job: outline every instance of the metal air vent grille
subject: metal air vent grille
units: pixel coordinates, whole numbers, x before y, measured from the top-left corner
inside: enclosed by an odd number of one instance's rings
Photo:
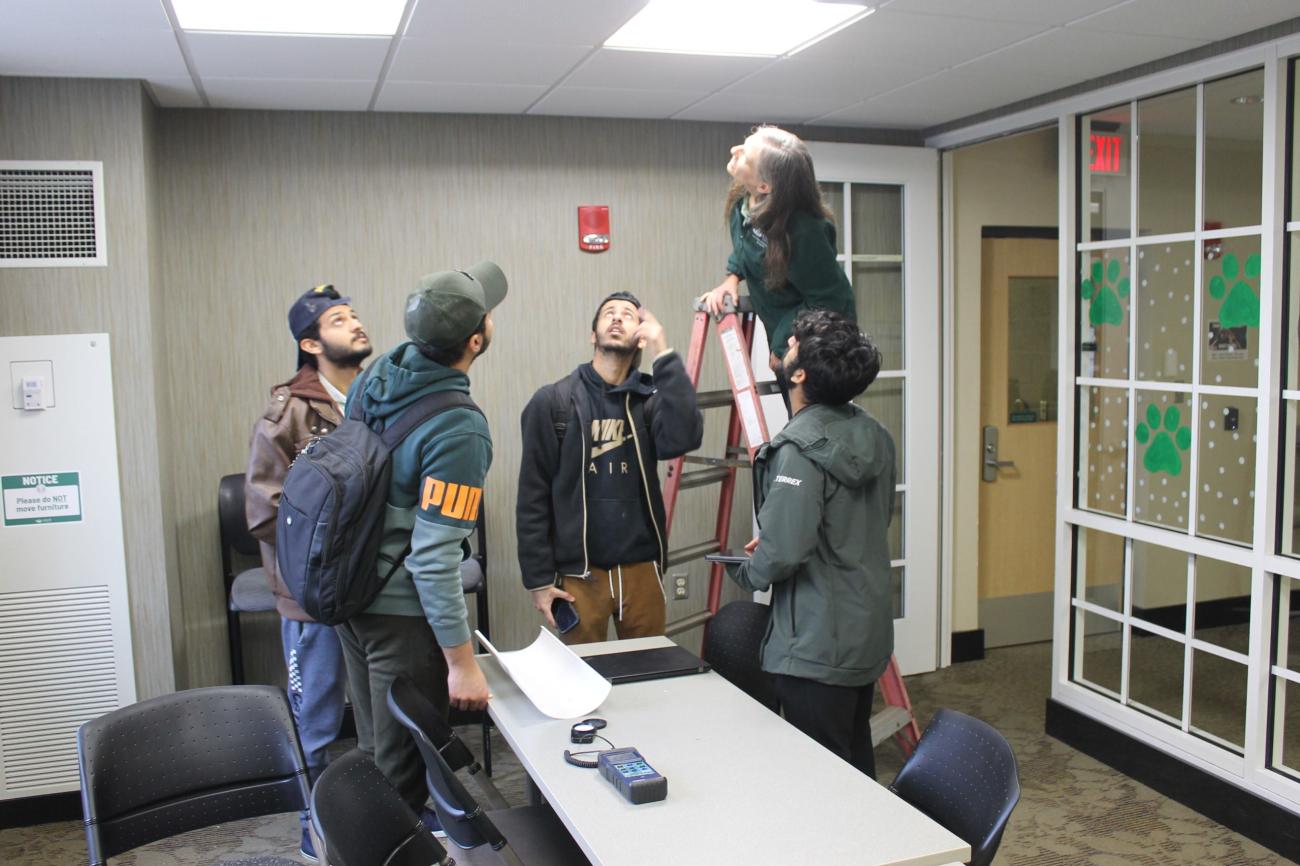
[[[0,267],[56,267],[105,265],[101,163],[0,162]]]

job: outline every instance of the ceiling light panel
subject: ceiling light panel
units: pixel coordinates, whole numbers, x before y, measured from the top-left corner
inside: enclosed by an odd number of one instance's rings
[[[874,9],[860,3],[818,2],[814,0],[653,0],[604,43],[604,47],[625,50],[654,51],[697,54],[769,57],[792,54],[870,14]]]
[[[405,5],[405,0],[367,0],[363,3],[352,0],[171,0],[182,29],[189,31],[210,31],[289,34],[390,36],[396,33]]]

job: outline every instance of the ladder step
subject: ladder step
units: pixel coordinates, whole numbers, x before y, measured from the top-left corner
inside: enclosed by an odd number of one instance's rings
[[[718,540],[710,540],[669,552],[667,558],[668,567],[699,559],[707,554],[719,551],[721,547]]]
[[[873,745],[878,745],[904,728],[913,721],[912,715],[906,707],[898,706],[887,706],[870,718]]]
[[[718,408],[732,405],[735,399],[731,390],[717,390],[715,391],[708,391],[698,392],[696,396],[697,407],[701,409],[712,408]]]
[[[726,467],[749,468],[751,464],[747,458],[731,457],[724,458],[704,457],[693,455],[689,455],[683,458],[683,462],[698,465],[702,465],[714,467]],[[683,473],[683,479],[687,476]]]
[[[722,466],[707,469],[683,473],[680,478],[680,488],[685,489],[699,487],[725,480],[730,474],[730,468]]]

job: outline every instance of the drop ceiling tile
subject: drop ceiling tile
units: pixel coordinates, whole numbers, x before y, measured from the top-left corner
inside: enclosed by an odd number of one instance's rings
[[[563,86],[554,90],[529,110],[529,114],[569,116],[635,118],[667,118],[705,96],[705,91],[688,92],[673,90],[624,89]]]
[[[199,77],[205,81],[210,77],[288,79],[357,80],[377,78],[391,42],[389,37],[344,37],[268,34],[201,33],[186,33],[186,40]]]
[[[203,102],[191,78],[184,78],[163,78],[149,79],[147,83],[159,107],[166,108],[203,108]]]
[[[646,0],[545,0],[474,0],[470,2],[448,2],[444,0],[424,0],[416,6],[405,35],[409,37],[489,43],[567,44],[600,45],[646,4]]]
[[[651,86],[663,90],[679,90],[705,93],[720,89],[772,63],[770,59],[747,57],[725,57],[602,49],[596,52],[565,81],[565,86],[641,89]]]
[[[460,41],[416,39],[408,36],[401,40],[396,57],[388,73],[388,79],[404,81],[491,84],[552,85],[591,52],[591,45],[507,44],[499,41],[478,43]]]
[[[489,85],[416,82],[387,80],[374,107],[381,111],[512,114],[522,113],[548,89],[541,85]]]
[[[1212,41],[1219,40],[1300,16],[1300,3],[1295,0],[1251,0],[1245,3],[1222,0],[1135,0],[1080,21],[1076,26],[1113,33],[1130,33]]]
[[[170,29],[120,29],[114,26],[98,29],[87,21],[65,30],[50,26],[52,21],[35,22],[20,29],[9,29],[7,18],[4,26],[0,26],[0,74],[32,76],[46,75],[68,77],[113,78],[143,78],[187,75],[187,71],[174,34]]]
[[[1129,1],[1125,0],[978,0],[894,0],[888,7],[890,11],[920,13],[951,17],[1059,25]]]
[[[836,64],[810,62],[797,55],[773,62],[753,75],[727,88],[724,93],[757,95],[768,94],[784,97],[798,97],[812,93],[848,104],[897,88],[921,77],[913,69],[898,66],[876,67],[858,66],[849,71]]]
[[[362,111],[367,108],[375,86],[373,81],[268,79],[203,77],[203,84],[212,108],[226,108],[292,110]]]
[[[113,0],[112,4],[91,0],[8,0],[4,5],[4,28],[6,32],[59,32],[70,31],[83,32],[157,29],[170,31],[170,24],[160,0]]]
[[[767,94],[756,94],[723,92],[711,96],[671,116],[675,120],[721,121],[748,123],[801,123],[844,107],[844,102],[819,94],[807,94],[796,97],[787,96],[777,97]]]

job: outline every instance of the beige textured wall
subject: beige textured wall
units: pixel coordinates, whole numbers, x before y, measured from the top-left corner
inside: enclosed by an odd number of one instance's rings
[[[291,299],[315,283],[329,281],[351,296],[377,347],[386,350],[402,338],[401,316],[405,297],[421,274],[492,258],[505,269],[512,291],[497,313],[495,343],[471,371],[472,388],[495,433],[495,457],[486,492],[489,519],[493,632],[498,644],[511,649],[532,640],[538,621],[518,581],[512,516],[519,459],[518,414],[531,392],[591,357],[587,338],[594,305],[609,290],[630,289],[659,314],[675,346],[688,344],[691,297],[719,282],[728,252],[721,217],[727,150],[744,128],[720,125],[534,118],[172,111],[158,114],[158,148],[166,359],[159,367],[175,410],[165,423],[172,469],[186,645],[184,679],[190,685],[220,682],[227,674],[214,499],[218,478],[244,467],[248,434],[270,386],[291,376],[294,354],[284,318]],[[613,239],[610,251],[594,256],[577,250],[575,207],[581,203],[611,206]],[[711,490],[685,492],[674,533],[677,546],[709,535],[715,515]],[[273,628],[249,639],[250,667],[268,676],[279,662]],[[704,606],[705,570],[693,566],[690,600],[671,603],[670,620]],[[737,539],[748,538],[748,480],[737,493]],[[716,346],[711,346],[704,387],[723,385]],[[717,411],[706,418],[717,454],[726,414]]]
[[[169,603],[167,525],[164,515],[164,481],[159,468],[158,395],[154,387],[158,360],[151,348],[158,323],[157,288],[151,281],[149,168],[147,132],[154,110],[137,82],[0,78],[0,159],[103,161],[109,266],[100,268],[0,269],[0,335],[22,335],[101,332],[110,334],[128,586],[138,695],[143,698],[174,690],[171,616],[176,607]],[[95,435],[96,419],[87,419],[87,435]]]
[[[954,335],[954,481],[952,521],[953,531],[953,631],[979,629],[978,539],[979,489],[981,475],[980,408],[981,344],[981,230],[985,225],[1057,226],[1057,144],[1055,127],[963,148],[943,155],[953,165]]]

